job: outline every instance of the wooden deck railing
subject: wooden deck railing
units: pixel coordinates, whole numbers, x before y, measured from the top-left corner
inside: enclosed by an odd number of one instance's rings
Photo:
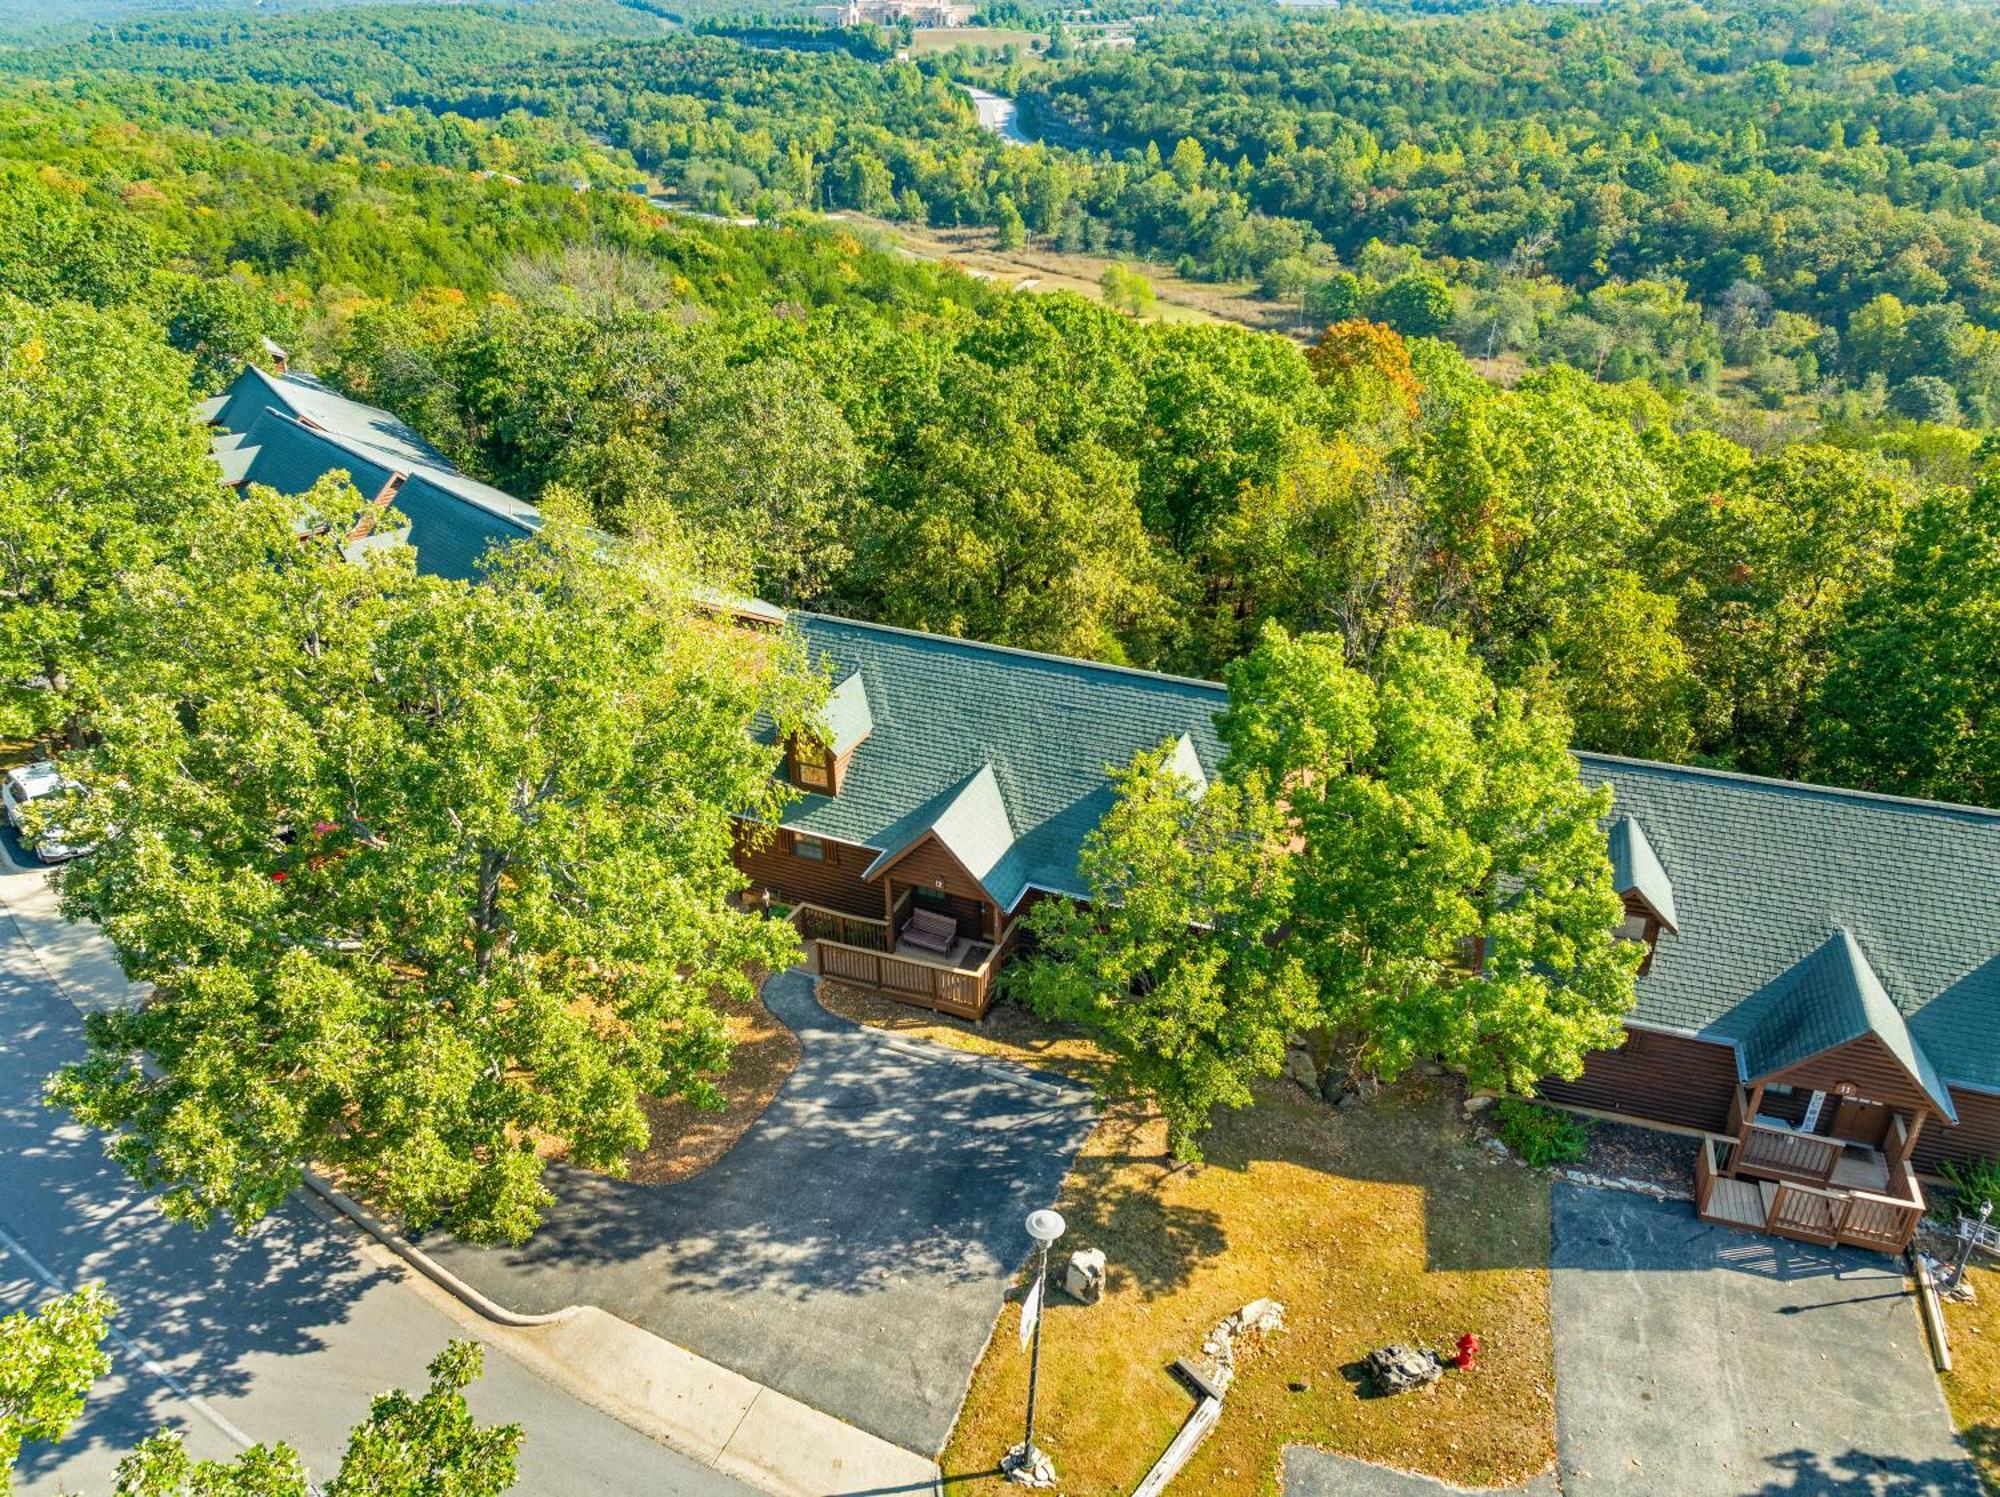
[[[838,913],[809,905],[795,906],[791,918],[808,944],[814,973],[867,987],[895,999],[974,1021],[983,1017],[991,1002],[994,979],[1016,943],[1020,921],[1012,922],[974,967],[961,966],[945,959],[888,950],[888,923]],[[842,939],[837,922],[844,920],[867,938],[862,942]]]
[[[1909,1245],[1927,1205],[1912,1169],[1903,1162],[1891,1178],[1898,1195],[1778,1179],[1759,1186],[1763,1231],[1825,1246],[1848,1245],[1895,1253]],[[1711,1133],[1702,1138],[1696,1162],[1696,1200],[1698,1215],[1740,1226],[1758,1227],[1756,1217],[1740,1215],[1747,1204],[1731,1197],[1729,1207],[1710,1210],[1720,1181],[1734,1176],[1743,1163],[1741,1150],[1725,1164],[1724,1150],[1732,1140]]]
[[[889,950],[889,925],[885,921],[854,915],[807,903],[793,905],[789,918],[805,941],[829,940],[852,946],[878,951]]]
[[[1912,1197],[1903,1200],[1871,1192],[1831,1189],[1785,1182],[1777,1182],[1766,1221],[1766,1231],[1827,1245],[1847,1244],[1896,1253],[1909,1243],[1925,1208],[1913,1177],[1907,1181]]]
[[[1745,1129],[1735,1162],[1735,1168],[1740,1172],[1812,1184],[1824,1184],[1830,1180],[1842,1156],[1844,1146],[1837,1140],[1768,1127],[1753,1122]]]

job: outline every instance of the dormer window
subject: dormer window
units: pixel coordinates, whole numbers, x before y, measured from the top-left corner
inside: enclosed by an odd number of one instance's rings
[[[787,748],[787,777],[794,786],[813,794],[838,795],[855,751],[873,729],[873,718],[862,677],[853,672],[834,685],[820,719],[792,735]]]
[[[794,735],[791,747],[792,780],[795,785],[810,792],[831,795],[835,788],[834,759],[827,746],[809,735]]]
[[[1608,847],[1615,891],[1623,898],[1626,914],[1616,934],[1621,939],[1644,943],[1648,949],[1637,971],[1643,975],[1649,970],[1662,932],[1677,932],[1678,920],[1672,885],[1665,868],[1642,825],[1633,816],[1621,816],[1610,829]]]

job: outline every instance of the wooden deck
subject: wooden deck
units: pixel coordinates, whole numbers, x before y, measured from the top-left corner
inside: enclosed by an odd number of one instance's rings
[[[898,942],[889,950],[889,923],[801,904],[793,907],[790,918],[806,943],[813,974],[848,982],[902,1002],[974,1021],[982,1019],[992,1001],[995,978],[1014,946],[1019,921],[1004,930],[997,943],[960,938],[949,954],[941,955]]]
[[[1925,1208],[1922,1192],[1906,1163],[1902,1169],[1901,1189],[1891,1193],[1887,1162],[1872,1150],[1855,1154],[1847,1174],[1853,1185],[1840,1181],[1842,1160],[1824,1165],[1829,1184],[1821,1185],[1735,1174],[1730,1167],[1747,1168],[1742,1161],[1727,1159],[1737,1142],[1722,1135],[1706,1134],[1697,1157],[1697,1210],[1703,1219],[1826,1246],[1847,1245],[1894,1253],[1907,1245]],[[1767,1152],[1758,1154],[1760,1171],[1771,1166]],[[1879,1180],[1885,1189],[1864,1188]]]
[[[1714,1180],[1711,1196],[1701,1213],[1707,1219],[1755,1231],[1763,1230],[1768,1214],[1758,1182],[1732,1177],[1723,1177]]]

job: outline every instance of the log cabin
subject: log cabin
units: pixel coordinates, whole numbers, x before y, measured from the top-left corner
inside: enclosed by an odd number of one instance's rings
[[[1561,1105],[1687,1130],[1696,1159],[1697,1207],[1706,1218],[1811,1241],[1898,1250],[1907,1244],[1925,1207],[1916,1177],[1947,1161],[2000,1155],[2000,812],[1584,753],[1578,756],[1585,782],[1609,784],[1615,799],[1608,833],[1615,883],[1627,909],[1623,934],[1649,947],[1623,1046],[1592,1055],[1577,1079],[1547,1078],[1540,1092]]]
[[[1683,1131],[1696,1158],[1697,1210],[1707,1219],[1811,1241],[1896,1250],[1907,1244],[1925,1207],[1918,1179],[1946,1161],[2000,1157],[2000,812],[1580,752],[1582,778],[1613,790],[1606,848],[1626,916],[1620,934],[1647,947],[1622,1045],[1591,1056],[1578,1078],[1546,1078],[1539,1092],[1561,1107]],[[817,730],[784,743],[780,772],[799,794],[776,827],[741,824],[735,854],[752,899],[798,926],[815,972],[961,1017],[981,1018],[1037,898],[1083,895],[1076,866],[1083,839],[1110,803],[1110,769],[1140,749],[1172,744],[1178,768],[1198,785],[1219,770],[1220,685],[743,602],[729,605],[747,626],[794,629],[833,685]],[[405,521],[381,532],[355,521],[349,549],[405,541],[425,571],[470,579],[488,547],[534,532],[534,507],[466,477],[394,417],[342,397],[307,375],[251,369],[205,408],[224,481],[303,493],[327,470],[348,469],[372,507]]]
[[[1171,745],[1176,770],[1199,787],[1217,770],[1222,755],[1213,720],[1227,702],[1223,687],[1210,683],[808,613],[792,613],[788,623],[834,684],[819,730],[784,743],[783,775],[799,793],[775,830],[744,823],[737,858],[760,902],[786,907],[808,941],[814,971],[955,1016],[980,1019],[992,1001],[995,977],[1018,943],[1021,918],[1040,897],[1088,897],[1076,865],[1084,838],[1111,805],[1110,771],[1140,751]]]

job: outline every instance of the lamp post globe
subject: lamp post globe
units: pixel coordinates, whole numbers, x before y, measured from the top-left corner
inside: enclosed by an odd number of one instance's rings
[[[1029,1236],[1044,1249],[1051,1245],[1066,1232],[1066,1221],[1058,1211],[1044,1208],[1034,1211],[1027,1217],[1026,1228]]]

